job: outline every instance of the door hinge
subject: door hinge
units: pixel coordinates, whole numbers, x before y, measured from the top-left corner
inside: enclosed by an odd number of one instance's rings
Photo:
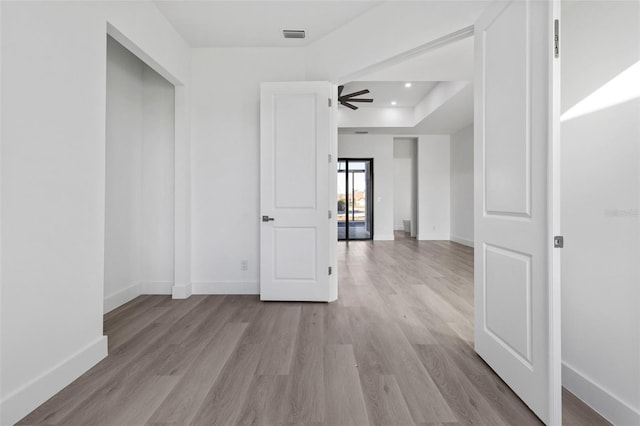
[[[332,275],[332,268],[330,265],[328,268],[328,275]]]
[[[331,163],[332,161],[332,155],[330,154],[328,154],[328,162]]]
[[[554,54],[555,58],[559,58],[559,32],[560,28],[559,19],[554,20]]]
[[[554,240],[553,238],[554,244],[554,248],[563,248],[564,246],[564,240],[563,236],[554,236]]]
[[[332,99],[330,98],[328,98],[328,106],[331,107],[332,105]]]
[[[331,219],[332,217],[332,211],[330,210],[328,210],[328,219]]]

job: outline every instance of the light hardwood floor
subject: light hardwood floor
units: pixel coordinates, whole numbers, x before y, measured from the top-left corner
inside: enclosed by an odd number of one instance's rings
[[[261,303],[256,296],[193,296],[185,300],[172,300],[167,296],[142,296],[105,315],[105,332],[109,337],[109,356],[22,420],[20,424],[104,425],[167,424],[374,424],[401,425],[418,424],[537,425],[541,423],[473,351],[473,250],[452,242],[417,242],[398,233],[396,242],[355,242],[339,244],[340,299],[334,303]],[[570,394],[564,394],[565,425],[604,425],[608,423]]]

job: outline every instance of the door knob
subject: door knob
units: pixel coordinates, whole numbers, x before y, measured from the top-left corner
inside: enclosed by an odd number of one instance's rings
[[[276,218],[272,218],[268,216],[262,216],[262,222],[267,222],[276,220],[274,219]]]

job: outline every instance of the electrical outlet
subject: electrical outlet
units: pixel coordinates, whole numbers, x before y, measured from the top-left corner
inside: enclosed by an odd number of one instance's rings
[[[248,269],[248,260],[241,260],[240,265],[240,270],[243,271],[247,271]]]

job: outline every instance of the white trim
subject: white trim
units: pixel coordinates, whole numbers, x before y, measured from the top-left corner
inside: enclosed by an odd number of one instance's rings
[[[337,79],[337,82],[341,84],[358,79],[358,77],[404,62],[412,58],[437,49],[467,38],[474,36],[474,27],[471,25],[451,33],[408,50],[366,67],[360,70]]]
[[[107,22],[107,28],[106,33],[127,49],[139,59],[151,68],[168,81],[175,86],[181,86],[185,83],[160,64],[126,35],[124,34],[110,22]]]
[[[141,289],[140,283],[136,283],[111,295],[104,298],[103,311],[105,314],[122,305],[134,299],[142,294]]]
[[[398,225],[394,226],[394,231],[404,231],[404,226],[402,225]]]
[[[142,282],[140,284],[141,294],[150,295],[172,295],[173,282]]]
[[[105,314],[143,294],[156,295],[172,295],[173,282],[140,282],[132,285],[109,296],[105,297],[104,302],[104,312]]]
[[[562,250],[554,250],[553,245],[554,235],[562,235],[561,226],[561,162],[560,158],[561,148],[560,118],[561,112],[561,60],[549,54],[548,77],[549,84],[548,91],[548,125],[547,164],[547,237],[546,242],[548,267],[548,342],[549,384],[548,399],[550,424],[562,426],[562,325],[561,280]],[[547,31],[548,39],[546,48],[549,53],[553,51],[555,44],[554,34],[555,20],[561,20],[561,1],[553,0],[548,7],[547,21],[549,25]]]
[[[25,385],[5,397],[0,403],[0,424],[7,425],[14,424],[58,392],[107,356],[107,336],[101,337]]]
[[[392,241],[394,240],[394,236],[393,234],[385,235],[379,235],[375,234],[373,240],[376,241]]]
[[[175,121],[174,138],[174,280],[175,285],[186,286],[191,282],[190,276],[191,264],[190,260],[191,254],[191,189],[190,178],[191,174],[190,153],[190,136],[189,107],[190,97],[188,88],[184,86],[175,86],[175,94],[174,117]]]
[[[430,234],[424,235],[417,234],[417,240],[428,241],[440,241],[451,240],[451,237],[447,235],[437,235],[439,234],[434,235]]]
[[[610,422],[616,425],[636,425],[640,424],[640,412],[615,396],[610,392],[585,375],[563,361],[562,368],[562,383],[564,387]]]
[[[221,294],[238,295],[242,295],[246,294],[251,295],[255,295],[260,294],[260,287],[259,282],[198,282],[193,284],[192,282],[193,294],[207,294],[216,295]]]
[[[174,285],[171,290],[171,294],[173,299],[185,299],[190,297],[193,293],[192,288],[192,283],[188,283],[184,285]]]
[[[452,235],[449,240],[466,246],[473,247],[474,247],[474,241]]]

